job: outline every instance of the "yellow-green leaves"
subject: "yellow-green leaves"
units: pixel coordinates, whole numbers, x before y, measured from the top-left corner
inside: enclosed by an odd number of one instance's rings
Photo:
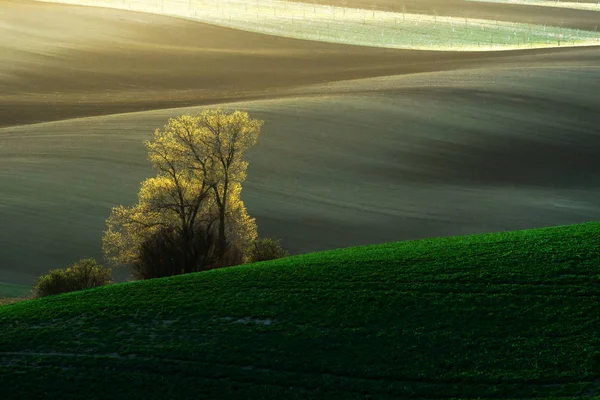
[[[240,248],[248,249],[250,244],[257,236],[255,219],[249,217],[240,196],[248,164],[242,158],[244,151],[256,144],[263,121],[251,118],[246,112],[237,111],[230,113],[219,109],[204,111],[197,115],[183,115],[169,120],[162,130],[158,129],[154,132],[153,139],[145,142],[149,160],[158,175],[142,181],[138,197],[138,203],[130,207],[119,206],[112,210],[103,239],[103,248],[108,261],[115,266],[129,265],[135,260],[140,244],[159,228],[167,226],[182,232],[191,232],[194,225],[199,223],[208,224],[218,223],[219,231],[223,232],[228,242],[236,242]]]

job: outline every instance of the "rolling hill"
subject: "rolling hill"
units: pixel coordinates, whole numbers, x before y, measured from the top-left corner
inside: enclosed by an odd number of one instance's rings
[[[392,243],[302,255],[274,261],[168,278],[128,283],[0,306],[0,382],[3,398],[88,399],[140,398],[297,399],[562,399],[587,399],[600,397],[599,281],[600,271],[599,222],[542,229]]]
[[[210,0],[163,0],[159,1],[139,0],[38,0],[38,1],[117,9],[172,16],[245,31],[297,39],[375,47],[421,50],[456,51],[502,51],[529,48],[549,48],[571,46],[600,46],[600,34],[587,30],[577,30],[566,28],[562,22],[559,27],[538,23],[517,23],[492,19],[463,18],[425,14],[383,11],[379,10],[304,3],[285,0],[224,0],[217,2]]]
[[[598,48],[556,49],[471,53],[391,50],[303,41],[249,33],[173,18],[124,11],[25,1],[0,0],[0,126],[0,185],[2,189],[0,243],[3,264],[0,282],[29,285],[39,274],[89,256],[100,258],[100,235],[111,206],[133,202],[140,181],[151,174],[141,143],[169,117],[201,108],[162,109],[192,104],[245,109],[267,122],[258,146],[249,154],[250,171],[243,195],[251,215],[257,218],[261,235],[278,237],[294,253],[397,240],[584,222],[598,217],[598,124],[597,101],[600,52]],[[484,3],[465,3],[464,7],[485,7]],[[121,271],[118,280],[126,279],[127,272]],[[121,114],[146,109],[155,111]]]
[[[558,67],[502,68],[408,75],[303,87],[277,99],[224,104],[227,109],[243,109],[266,121],[258,146],[248,153],[249,168],[243,196],[250,214],[257,218],[260,235],[282,238],[285,246],[295,253],[399,240],[575,223],[598,219],[600,203],[598,114],[594,107],[600,83],[598,66],[569,66],[573,59]],[[62,267],[82,257],[100,257],[100,237],[111,206],[135,202],[139,181],[152,174],[142,142],[171,117],[186,112],[198,112],[199,107],[76,119],[0,129],[0,183],[5,201],[1,208],[4,221],[0,226],[0,250],[4,261],[0,281],[27,284],[46,269]]]
[[[283,38],[251,33],[174,18],[120,10],[15,0],[0,0],[0,93],[0,126],[11,126],[79,117],[253,99],[277,97],[275,92],[303,85],[371,77],[502,65],[510,61],[515,65],[550,55],[558,62],[599,56],[599,48],[579,49],[552,49],[499,53],[412,51],[341,45]],[[469,7],[480,7],[479,3],[468,3]]]
[[[600,290],[600,222],[600,203],[600,112],[600,49],[596,47],[469,53],[397,50],[333,44],[262,35],[151,14],[29,1],[0,0],[0,296],[24,296],[37,276],[85,257],[101,258],[100,237],[111,206],[135,202],[139,182],[152,174],[142,143],[171,117],[216,106],[244,110],[266,122],[257,146],[248,152],[249,169],[243,197],[250,215],[257,218],[260,235],[280,238],[296,257],[163,279],[127,283],[10,304],[0,298],[0,398],[5,399],[297,399],[600,399]],[[600,12],[514,4],[495,4],[457,0],[318,0],[323,4],[466,18],[484,18],[597,31]],[[116,281],[128,281],[128,270],[117,270]]]
[[[246,98],[270,98],[269,89],[280,88],[338,80],[390,75],[414,71],[451,69],[467,60],[478,59],[475,55],[452,54],[446,55],[429,52],[402,52],[386,49],[365,48],[288,39],[228,29],[169,17],[118,10],[13,0],[0,0],[0,88],[0,126],[16,125],[85,116],[230,101]]]

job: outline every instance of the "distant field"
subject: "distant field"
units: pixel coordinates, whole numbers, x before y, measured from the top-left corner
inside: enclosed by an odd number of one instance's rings
[[[599,222],[536,230],[392,243],[311,254],[269,262],[163,279],[135,282],[0,307],[0,382],[3,398],[86,399],[141,399],[326,399],[520,399],[543,400],[591,399],[600,397],[600,273]]]
[[[0,282],[0,299],[7,297],[24,297],[30,294],[31,286],[11,284],[9,283]]]
[[[592,11],[600,11],[600,2],[596,0],[592,1],[547,0],[469,0],[467,1],[508,4],[517,4],[535,6],[562,8],[576,9]]]
[[[516,52],[442,52],[403,50],[338,44],[292,39],[254,33],[164,16],[113,9],[27,1],[0,0],[0,127],[84,116],[230,102],[244,99],[273,98],[290,88],[302,85],[361,78],[469,68],[538,63],[561,65],[599,65],[600,57],[596,47],[584,48],[527,49]],[[481,8],[480,3],[467,3],[470,7]],[[580,11],[586,16],[591,12]]]
[[[356,45],[406,49],[448,51],[446,50],[477,51],[566,46],[600,45],[600,33],[555,27],[513,23],[489,20],[448,17],[358,9],[276,0],[231,0],[216,2],[209,0],[165,0],[160,3],[148,0],[60,0],[65,3],[112,7],[170,15],[184,16],[204,22],[248,31],[292,38]]]
[[[315,85],[286,92],[287,98],[224,104],[227,109],[243,109],[266,122],[257,146],[248,153],[249,168],[243,196],[250,214],[258,219],[259,234],[281,238],[285,246],[295,253],[398,240],[545,226],[589,221],[600,217],[600,138],[597,128],[600,124],[596,103],[600,87],[598,66],[581,67],[581,58],[568,54],[560,67],[527,67],[523,57],[518,67],[419,74]],[[5,202],[1,204],[0,249],[5,267],[0,270],[0,281],[31,284],[35,276],[52,268],[63,267],[83,257],[100,257],[101,232],[112,205],[133,203],[141,180],[152,174],[142,142],[173,115],[200,111],[201,107],[96,117],[0,129],[0,184]]]
[[[320,4],[363,9],[421,14],[467,18],[495,20],[537,25],[558,26],[574,29],[581,29],[591,31],[598,31],[600,22],[596,12],[588,10],[539,6],[516,3],[481,2],[464,0],[335,0],[297,0],[310,4],[316,2]]]
[[[294,38],[349,44],[395,48],[442,50],[504,50],[520,48],[545,47],[600,44],[600,35],[578,30],[486,20],[388,12],[318,5],[277,0],[261,0],[256,2],[230,1],[220,2],[218,7],[210,7],[213,3],[208,2],[198,10],[194,9],[195,17],[204,22],[220,24],[240,29]]]
[[[472,53],[415,51],[355,46],[291,39],[248,32],[172,17],[114,9],[14,0],[0,0],[0,126],[24,124],[83,116],[98,115],[273,97],[273,90],[339,80],[453,69],[475,65],[492,65],[505,55],[501,52]],[[585,57],[597,56],[597,52],[587,51]]]

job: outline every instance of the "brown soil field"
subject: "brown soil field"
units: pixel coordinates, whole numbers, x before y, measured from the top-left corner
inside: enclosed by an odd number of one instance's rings
[[[540,62],[597,63],[599,48],[529,50],[516,52],[464,53],[392,50],[304,41],[250,33],[173,18],[118,10],[13,0],[0,0],[0,99],[0,127],[88,116],[250,99],[281,97],[288,89],[302,85],[360,78],[500,65],[521,65]]]

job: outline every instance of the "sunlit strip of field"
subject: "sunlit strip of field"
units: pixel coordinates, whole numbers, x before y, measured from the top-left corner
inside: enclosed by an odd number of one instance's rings
[[[600,0],[595,3],[572,2],[568,1],[550,0],[468,0],[466,1],[479,2],[494,3],[513,4],[517,4],[533,6],[539,6],[561,8],[566,8],[583,10],[594,11],[600,11]]]
[[[254,32],[299,39],[367,46],[409,49],[478,51],[567,46],[600,45],[600,33],[535,25],[476,19],[437,16],[357,9],[282,1],[258,0],[242,1],[186,0],[64,0],[60,3],[102,6],[185,17],[208,23]]]

